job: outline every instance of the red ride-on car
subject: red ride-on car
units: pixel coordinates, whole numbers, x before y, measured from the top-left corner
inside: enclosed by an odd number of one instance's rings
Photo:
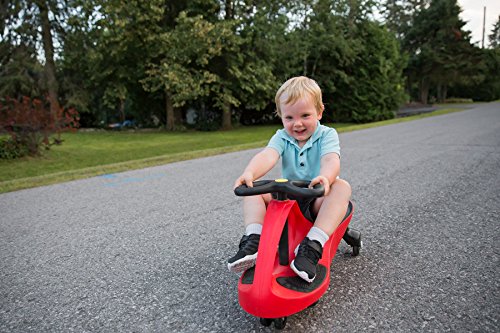
[[[352,248],[354,256],[358,256],[362,244],[360,231],[348,228],[353,212],[353,204],[349,203],[345,217],[336,230],[325,244],[322,257],[318,263],[318,269],[316,278],[312,283],[308,283],[296,275],[289,266],[295,256],[294,251],[307,234],[313,224],[302,215],[296,200],[287,200],[287,195],[292,195],[297,198],[320,197],[324,195],[324,188],[320,183],[312,189],[308,189],[309,181],[289,181],[285,179],[256,181],[252,189],[243,184],[235,189],[235,194],[239,196],[247,196],[268,193],[272,193],[274,198],[268,205],[258,250],[258,254],[255,266],[245,271],[240,278],[238,286],[239,302],[242,308],[247,312],[259,318],[262,325],[269,326],[274,322],[275,328],[280,329],[285,328],[287,317],[316,304],[321,296],[326,292],[330,282],[330,265],[340,242],[343,238]]]

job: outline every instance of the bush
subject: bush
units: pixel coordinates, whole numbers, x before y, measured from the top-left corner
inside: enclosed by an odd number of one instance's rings
[[[11,138],[8,138],[0,140],[0,159],[14,159],[22,157],[28,154],[27,148],[23,146],[20,142],[16,141]]]
[[[215,131],[220,128],[221,120],[221,116],[220,112],[215,111],[202,108],[199,112],[197,112],[196,118],[195,129],[201,131]]]
[[[59,137],[55,138],[50,142],[51,137],[57,133],[58,137],[61,132],[78,129],[79,117],[77,111],[73,109],[64,110],[62,107],[53,114],[50,110],[48,101],[44,102],[38,99],[32,99],[28,97],[24,97],[20,100],[7,97],[0,101],[0,131],[5,132],[10,135],[10,139],[2,141],[1,148],[2,152],[0,158],[17,158],[26,155],[30,155],[34,156],[40,154],[41,149],[49,149],[52,144],[61,142]]]

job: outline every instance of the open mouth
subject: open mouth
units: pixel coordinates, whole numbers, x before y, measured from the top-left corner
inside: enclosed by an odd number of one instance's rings
[[[301,135],[305,133],[306,131],[306,129],[302,129],[304,130],[297,130],[293,131],[298,135]]]

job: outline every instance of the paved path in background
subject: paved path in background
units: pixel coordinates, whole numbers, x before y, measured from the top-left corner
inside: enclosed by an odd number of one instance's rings
[[[242,311],[237,301],[237,276],[227,272],[225,261],[235,250],[242,232],[241,200],[232,194],[231,185],[257,149],[4,194],[0,195],[0,332],[270,332],[270,328],[262,328],[256,319]],[[500,219],[500,103],[490,103],[466,111],[388,126],[341,134],[343,175],[352,185],[356,209],[351,225],[363,231],[365,247],[359,257],[351,258],[349,248],[342,243],[333,264],[330,288],[317,306],[290,317],[285,332],[311,331],[316,332],[429,332],[496,332],[500,331],[499,223]],[[270,178],[277,176],[279,171],[274,169]]]
[[[456,104],[452,103],[446,104],[427,105],[413,106],[409,106],[403,107],[396,111],[396,117],[403,117],[415,115],[432,112],[438,110],[454,108],[457,109],[471,109],[481,107],[487,103],[460,103]]]

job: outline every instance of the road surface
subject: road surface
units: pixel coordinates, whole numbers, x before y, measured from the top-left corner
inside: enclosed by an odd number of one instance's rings
[[[242,233],[241,199],[233,195],[231,185],[257,150],[245,151],[9,193],[0,195],[0,332],[269,332],[273,328],[262,328],[258,321],[240,309],[237,298],[237,276],[227,271],[225,260],[235,252]],[[381,127],[341,134],[342,158],[342,177],[351,182],[356,209],[351,225],[363,232],[365,246],[359,257],[351,258],[349,247],[341,243],[331,268],[332,276],[330,287],[317,306],[290,317],[284,331],[345,332],[371,331],[376,332],[500,332],[500,231],[500,103],[488,103],[466,111]],[[277,168],[267,178],[275,178],[280,174]]]

